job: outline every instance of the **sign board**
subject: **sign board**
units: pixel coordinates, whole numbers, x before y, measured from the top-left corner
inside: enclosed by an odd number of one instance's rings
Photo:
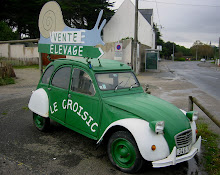
[[[97,48],[90,46],[78,46],[70,45],[52,44],[39,44],[38,47],[39,52],[44,53],[60,55],[78,56],[81,57],[97,58],[101,57],[104,53],[101,48]]]
[[[61,9],[58,3],[54,1],[50,1],[45,4],[40,12],[39,21],[40,39],[38,45],[38,51],[42,53],[54,54],[61,55],[66,55],[83,57],[96,58],[100,58],[104,53],[101,48],[93,47],[99,44],[104,45],[104,43],[101,38],[101,32],[106,22],[105,18],[99,26],[103,11],[100,12],[98,18],[94,27],[92,30],[81,29],[71,28],[65,25],[63,18]]]
[[[114,60],[116,60],[121,61],[123,56],[123,52],[115,52]]]
[[[123,56],[122,47],[122,43],[115,43],[115,53],[114,60],[116,60],[121,61]]]
[[[162,51],[162,46],[161,45],[157,45],[157,50]]]
[[[122,43],[115,43],[115,52],[122,52]]]

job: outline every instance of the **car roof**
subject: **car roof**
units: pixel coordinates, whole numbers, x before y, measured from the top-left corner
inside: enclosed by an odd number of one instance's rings
[[[123,63],[118,61],[107,59],[89,59],[89,62],[91,62],[91,68],[94,72],[109,71],[114,71],[127,70],[131,70],[131,67],[126,64]],[[84,67],[89,67],[89,65],[85,58],[77,58],[65,59],[62,58],[54,60],[53,64],[57,66],[59,66],[65,64],[69,64],[76,65]],[[99,63],[100,60],[100,64]],[[101,66],[99,65],[101,64]]]

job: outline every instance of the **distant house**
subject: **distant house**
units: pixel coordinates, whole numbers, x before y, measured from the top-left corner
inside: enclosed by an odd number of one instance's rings
[[[131,62],[131,58],[133,54],[132,45],[134,37],[135,19],[135,7],[131,0],[125,0],[117,11],[114,15],[105,26],[103,29],[103,41],[107,44],[102,48],[106,54],[102,57],[104,58],[113,59],[117,59],[123,62],[128,64],[132,64]],[[139,64],[140,68],[143,70],[145,62],[145,49],[155,49],[155,34],[153,28],[153,9],[141,9],[138,13],[138,32],[139,52],[138,54],[142,61]],[[123,48],[122,49],[121,60],[119,55],[115,53],[115,43],[122,43]]]

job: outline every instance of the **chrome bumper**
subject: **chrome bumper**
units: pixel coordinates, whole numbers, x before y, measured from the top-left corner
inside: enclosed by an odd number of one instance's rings
[[[176,156],[176,152],[177,148],[175,146],[173,149],[171,153],[167,158],[160,160],[152,162],[153,167],[155,168],[164,167],[172,165],[177,165],[175,164],[190,160],[191,159],[195,156],[196,153],[200,152],[201,142],[201,135],[193,146],[192,144],[192,146],[190,152],[184,155],[177,157]]]

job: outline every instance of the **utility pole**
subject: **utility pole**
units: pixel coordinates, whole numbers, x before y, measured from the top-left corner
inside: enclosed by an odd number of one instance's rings
[[[173,45],[173,62],[174,60],[174,52],[175,54],[174,49],[174,42]]]
[[[219,60],[220,58],[220,36],[219,38]]]
[[[197,60],[198,49],[198,45],[196,45],[196,62]]]
[[[139,72],[137,62],[138,62],[137,57],[137,51],[138,35],[138,0],[136,0],[135,5],[135,20],[134,24],[135,22],[134,26],[135,24],[134,29],[134,45],[133,49],[134,47],[133,54],[133,59],[134,57],[133,62],[134,71],[137,75]]]

